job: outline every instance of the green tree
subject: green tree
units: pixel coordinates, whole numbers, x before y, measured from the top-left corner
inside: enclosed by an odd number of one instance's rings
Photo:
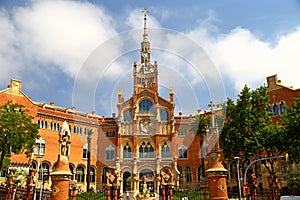
[[[220,138],[221,146],[222,146],[225,158],[231,159],[235,156],[239,156],[247,160],[253,161],[253,160],[266,157],[272,157],[283,153],[284,149],[282,148],[283,142],[281,139],[281,132],[278,126],[273,124],[271,120],[270,113],[268,112],[269,104],[269,98],[266,87],[262,86],[252,91],[249,87],[245,86],[240,93],[236,104],[230,99],[227,100],[226,107],[226,117]],[[276,172],[274,166],[275,159],[272,159],[262,162],[269,172],[274,184],[276,179]],[[274,186],[277,187],[276,183]]]
[[[286,108],[286,112],[284,115],[281,119],[282,129],[283,127],[282,135],[281,137],[284,142],[283,147],[289,154],[292,161],[299,161],[300,159],[300,98],[295,98],[294,103],[291,107]]]
[[[8,102],[0,107],[0,148],[0,169],[2,172],[2,166],[4,158],[8,156],[12,153],[18,154],[20,153],[24,153],[28,156],[33,152],[33,148],[35,144],[35,141],[38,136],[38,128],[39,128],[37,124],[32,122],[33,117],[29,116],[26,111],[22,105],[14,104],[12,102]]]

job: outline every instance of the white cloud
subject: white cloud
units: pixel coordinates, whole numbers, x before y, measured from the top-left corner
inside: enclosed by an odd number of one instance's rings
[[[0,65],[5,65],[4,68],[7,68],[10,63],[10,58],[16,54],[20,56],[20,64],[25,65],[39,67],[46,67],[50,65],[56,66],[62,71],[71,77],[75,77],[84,61],[95,48],[100,44],[117,34],[114,29],[112,19],[103,8],[91,4],[72,1],[49,0],[45,1],[35,1],[29,2],[29,6],[15,8],[11,14],[11,18],[1,12],[1,22],[11,29],[2,29],[0,41],[8,41],[7,44],[0,45],[0,52],[8,54],[6,57],[0,57],[5,60]],[[23,67],[17,63],[13,63],[18,66],[18,72],[22,71]],[[5,69],[1,68],[1,75],[2,73]]]
[[[300,86],[300,79],[297,77],[300,72],[300,61],[297,57],[300,47],[298,44],[300,43],[300,28],[289,34],[281,37],[276,41],[276,45],[272,45],[271,43],[264,41],[257,37],[248,29],[238,27],[232,30],[228,34],[208,35],[209,31],[201,26],[186,34],[188,35],[199,43],[210,56],[218,68],[223,77],[226,77],[227,80],[231,80],[236,91],[239,92],[244,85],[246,84],[253,88],[255,88],[265,83],[266,77],[274,74],[278,74],[278,77],[283,80],[283,83],[287,82],[295,86],[295,87]]]

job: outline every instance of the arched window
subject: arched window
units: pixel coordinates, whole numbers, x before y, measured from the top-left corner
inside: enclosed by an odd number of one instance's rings
[[[132,122],[132,110],[127,109],[127,111],[126,109],[123,113],[124,121],[130,122],[131,120]]]
[[[142,142],[142,143],[139,148],[139,158],[154,158],[154,149],[150,142]]]
[[[42,163],[42,165],[43,166],[39,167],[39,180],[49,180],[49,164],[47,163]]]
[[[169,158],[170,156],[170,148],[168,144],[166,143],[168,142],[164,142],[162,145],[161,150],[161,154],[162,158]]]
[[[169,120],[169,112],[168,114],[167,110],[163,109],[160,109],[160,115],[161,121],[165,121]]]
[[[186,166],[185,168],[186,182],[191,182],[192,180],[191,170],[190,166]]]
[[[179,177],[179,183],[182,184],[183,182],[183,174],[182,167],[181,166],[177,166],[178,171],[180,172]]]
[[[91,165],[90,172],[90,182],[94,183],[95,181],[96,183],[96,171],[94,167],[92,166]]]
[[[152,112],[153,110],[152,104],[153,105],[151,101],[149,100],[144,100],[140,102],[139,105],[139,112]]]
[[[108,171],[107,167],[104,167],[102,171],[102,183],[106,183],[106,175]]]
[[[84,182],[84,170],[83,166],[78,166],[76,170],[76,181],[79,182]]]
[[[201,165],[198,167],[197,174],[197,180],[200,181],[201,181],[201,180],[203,177],[203,165]]]
[[[69,163],[69,168],[70,172],[72,175],[71,181],[72,180],[74,180],[74,166],[70,164]]]
[[[126,144],[123,148],[123,158],[131,158],[132,156],[132,151],[130,146],[127,142]]]
[[[275,102],[273,106],[274,115],[278,115],[279,113],[279,111],[278,106]]]
[[[286,111],[286,107],[284,102],[282,100],[279,106],[280,110],[280,114],[284,114]]]
[[[182,145],[178,147],[178,157],[179,159],[183,159],[188,158],[187,153],[187,147],[183,145]]]
[[[114,160],[115,152],[114,146],[113,148],[110,144],[106,149],[106,160]]]

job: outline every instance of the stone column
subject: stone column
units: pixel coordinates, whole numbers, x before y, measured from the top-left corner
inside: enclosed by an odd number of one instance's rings
[[[72,175],[70,171],[69,166],[68,156],[70,153],[70,149],[71,137],[70,133],[69,126],[65,120],[59,134],[59,144],[60,144],[59,148],[58,159],[56,163],[55,170],[54,172],[50,173],[51,178],[52,182],[52,186],[51,187],[52,191],[50,195],[50,199],[53,200],[67,200],[69,196],[70,182]]]
[[[70,181],[72,175],[69,169],[69,165],[68,158],[65,156],[61,155],[57,156],[59,157],[57,162],[56,164],[56,168],[54,172],[50,173],[51,178],[52,182],[52,188],[51,186],[52,191],[50,195],[50,199],[53,200],[64,200],[68,199],[69,195]]]
[[[208,179],[210,195],[210,200],[228,200],[227,185],[226,179],[227,175],[227,170],[224,168],[220,158],[221,156],[221,152],[219,151],[214,151],[209,154],[210,162],[211,167],[206,171]]]

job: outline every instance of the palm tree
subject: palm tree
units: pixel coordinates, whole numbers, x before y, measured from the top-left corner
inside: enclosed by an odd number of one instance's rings
[[[200,137],[200,146],[202,146],[204,140],[209,127],[210,121],[210,117],[205,113],[203,114],[199,114],[196,118],[191,124],[191,128],[190,130],[195,133],[197,137]],[[204,160],[204,156],[201,157],[202,167],[202,177],[206,176],[205,175],[205,169]]]

